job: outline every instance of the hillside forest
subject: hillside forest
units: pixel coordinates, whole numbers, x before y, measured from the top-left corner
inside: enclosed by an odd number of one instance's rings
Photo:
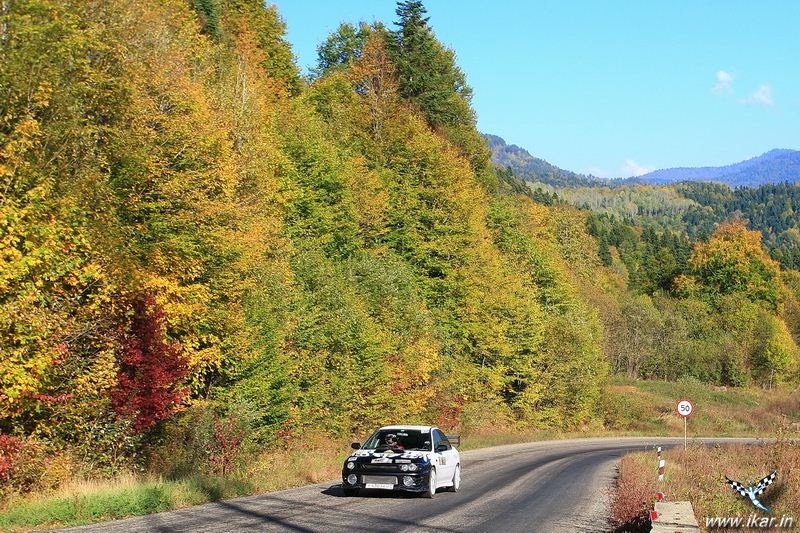
[[[399,1],[394,23],[344,23],[319,46],[319,64],[308,78],[299,73],[277,8],[255,0],[4,0],[0,5],[0,494],[48,488],[75,474],[92,478],[142,470],[165,476],[225,475],[259,450],[293,446],[306,435],[362,436],[380,423],[426,422],[467,433],[485,428],[525,429],[611,427],[604,384],[615,372],[640,379],[697,380],[716,385],[775,388],[796,386],[800,369],[800,274],[796,255],[784,257],[765,245],[797,234],[796,226],[777,235],[728,213],[735,205],[756,202],[738,191],[686,187],[681,224],[649,224],[637,216],[625,217],[569,205],[562,194],[535,194],[508,170],[493,166],[470,103],[471,90],[453,52],[438,41],[421,1]],[[688,223],[692,212],[718,213],[701,224]]]

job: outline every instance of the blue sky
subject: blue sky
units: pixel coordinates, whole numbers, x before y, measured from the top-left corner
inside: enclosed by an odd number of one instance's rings
[[[800,149],[800,0],[653,1],[527,1],[423,0],[436,36],[457,53],[457,60],[474,92],[473,102],[480,131],[496,134],[563,168],[604,177],[626,177],[660,167],[725,165],[755,156],[774,148]],[[395,2],[391,0],[276,0],[299,64],[304,72],[316,62],[316,46],[341,23],[379,20],[393,27]]]

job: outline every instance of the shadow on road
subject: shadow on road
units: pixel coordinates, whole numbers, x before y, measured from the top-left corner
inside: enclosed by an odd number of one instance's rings
[[[287,530],[308,533],[313,533],[319,529],[311,529],[302,526],[287,519],[277,518],[275,515],[268,512],[262,512],[251,509],[248,509],[243,506],[231,501],[227,502],[217,502],[222,507],[241,515],[245,515],[258,520],[261,525],[272,525],[279,526]]]
[[[411,492],[401,491],[376,490],[364,489],[360,489],[358,496],[346,496],[340,483],[336,485],[333,485],[321,491],[321,494],[329,496],[345,498],[359,498],[363,497],[368,498],[388,498],[397,499],[418,498],[420,494]]]

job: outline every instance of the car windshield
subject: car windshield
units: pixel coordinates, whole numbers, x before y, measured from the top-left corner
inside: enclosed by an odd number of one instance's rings
[[[424,433],[419,430],[393,429],[379,429],[366,441],[362,448],[365,449],[404,450],[429,451],[432,449],[430,432]]]

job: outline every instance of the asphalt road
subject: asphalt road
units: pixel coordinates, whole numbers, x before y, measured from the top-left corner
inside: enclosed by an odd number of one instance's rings
[[[186,509],[71,529],[67,531],[98,532],[191,532],[268,531],[315,532],[390,531],[486,532],[491,531],[579,532],[607,530],[608,496],[618,460],[627,452],[681,444],[683,439],[665,438],[599,438],[540,442],[494,447],[462,453],[462,484],[459,493],[438,492],[433,499],[375,490],[363,491],[358,497],[345,497],[337,481],[266,494],[207,504]],[[713,442],[745,441],[748,439],[713,439]],[[654,477],[657,466],[654,451]]]

